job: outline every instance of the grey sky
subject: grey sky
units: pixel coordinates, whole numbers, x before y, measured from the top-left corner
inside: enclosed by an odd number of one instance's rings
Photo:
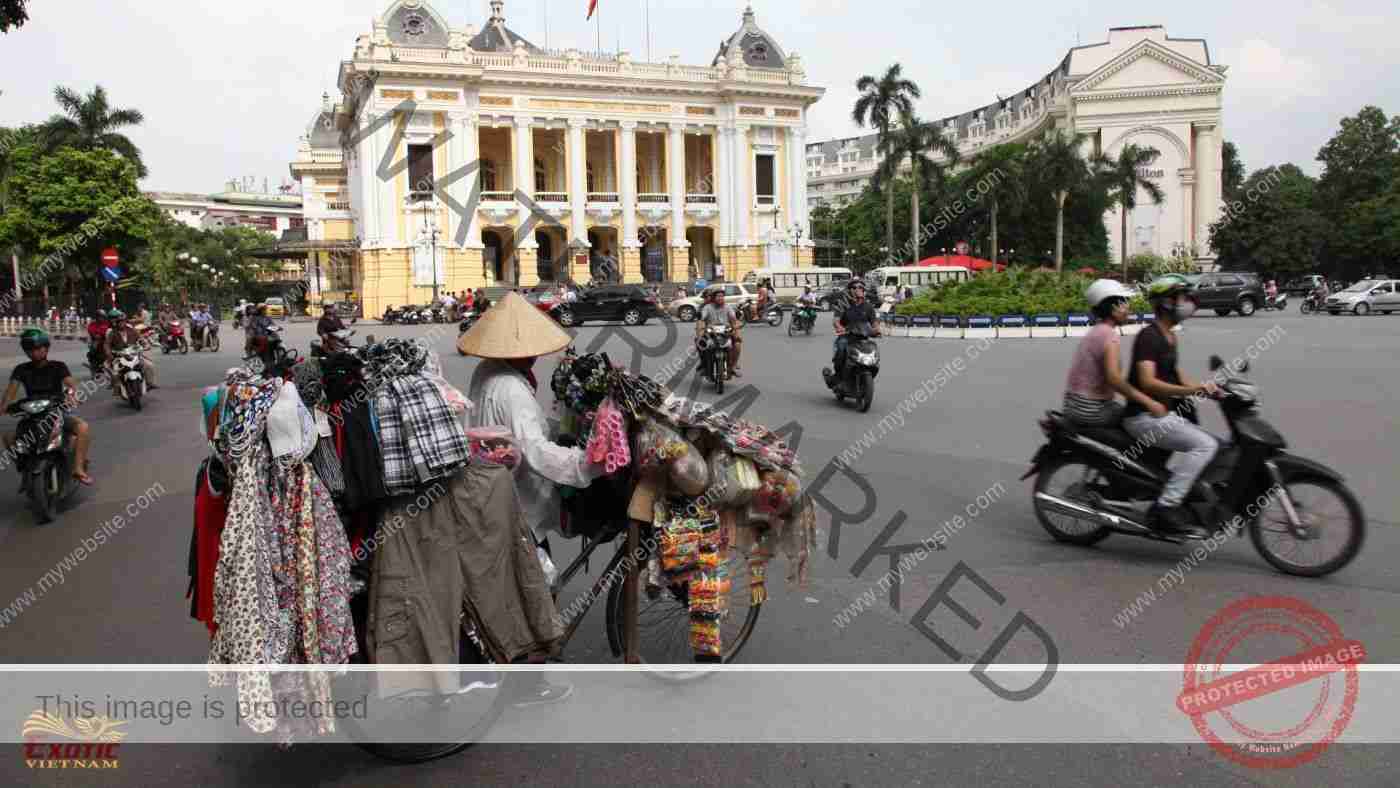
[[[1115,3],[1028,2],[935,5],[913,0],[755,0],[758,23],[804,59],[810,82],[829,89],[811,114],[809,140],[859,133],[849,119],[855,79],[898,60],[924,91],[920,112],[930,119],[971,109],[1030,85],[1058,63],[1071,45],[1104,40],[1108,27],[1161,23],[1173,37],[1206,37],[1214,61],[1229,66],[1224,126],[1250,169],[1289,160],[1317,173],[1314,157],[1341,119],[1369,103],[1400,113],[1400,49],[1390,40],[1400,25],[1400,5],[1370,0],[1345,3],[1176,0],[1146,12]],[[218,190],[230,176],[252,175],[275,184],[288,177],[287,163],[324,90],[333,90],[337,66],[390,0],[242,0],[238,2],[34,0],[28,25],[0,39],[0,126],[42,120],[55,110],[50,93],[58,83],[86,91],[100,81],[117,105],[141,109],[148,122],[131,135],[142,149],[151,172],[145,188],[205,192]],[[686,63],[706,63],[739,24],[743,1],[651,0],[651,52],[658,62],[674,52]],[[546,45],[544,9],[548,7],[548,46],[594,48],[596,27],[584,21],[587,0],[506,0],[508,26],[540,45]],[[612,51],[619,41],[639,60],[646,56],[642,0],[599,0],[603,47]],[[488,0],[442,0],[434,5],[456,26],[485,21]]]

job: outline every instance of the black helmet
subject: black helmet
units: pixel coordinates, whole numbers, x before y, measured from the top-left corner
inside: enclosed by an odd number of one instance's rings
[[[24,331],[21,335],[21,347],[25,353],[30,353],[39,347],[50,347],[51,343],[50,337],[44,330],[33,328]]]
[[[865,283],[862,279],[852,277],[847,284],[847,290],[850,291],[859,288],[863,290],[866,289]]]

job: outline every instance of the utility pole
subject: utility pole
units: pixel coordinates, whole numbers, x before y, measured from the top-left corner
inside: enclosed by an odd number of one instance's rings
[[[439,285],[436,267],[436,245],[440,234],[435,221],[430,227],[428,223],[428,213],[424,211],[424,236],[431,245],[430,249],[433,281],[433,301],[436,302],[439,296]]]

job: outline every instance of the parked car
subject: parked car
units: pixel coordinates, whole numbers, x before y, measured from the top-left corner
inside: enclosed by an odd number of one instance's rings
[[[660,316],[661,310],[652,294],[638,285],[606,285],[582,290],[575,301],[554,305],[548,312],[562,325],[568,327],[581,325],[588,321],[620,321],[629,326],[641,325],[653,318]]]
[[[1356,283],[1328,297],[1323,308],[1331,314],[1336,315],[1344,311],[1350,311],[1357,315],[1366,315],[1373,311],[1388,314],[1395,311],[1400,311],[1400,280],[1371,280],[1367,279]]]
[[[723,288],[725,293],[726,304],[737,308],[757,299],[757,291],[755,286],[739,283],[712,284],[708,289]],[[698,319],[701,310],[704,302],[702,295],[697,295],[672,301],[669,306],[670,313],[679,320],[689,322]]]
[[[1286,293],[1291,296],[1305,296],[1312,293],[1317,287],[1323,283],[1325,277],[1321,275],[1306,275],[1289,281],[1282,289]]]
[[[269,297],[264,301],[267,317],[272,318],[284,318],[288,315],[285,299],[281,297]]]
[[[1235,273],[1224,272],[1203,274],[1192,288],[1201,309],[1212,309],[1221,317],[1237,311],[1244,316],[1250,316],[1266,302],[1262,283],[1258,275],[1251,273]]]

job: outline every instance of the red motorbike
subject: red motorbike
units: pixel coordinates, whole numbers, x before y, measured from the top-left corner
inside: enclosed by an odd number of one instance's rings
[[[162,352],[167,354],[177,350],[186,355],[189,351],[189,345],[182,322],[177,320],[165,324],[160,340]]]

